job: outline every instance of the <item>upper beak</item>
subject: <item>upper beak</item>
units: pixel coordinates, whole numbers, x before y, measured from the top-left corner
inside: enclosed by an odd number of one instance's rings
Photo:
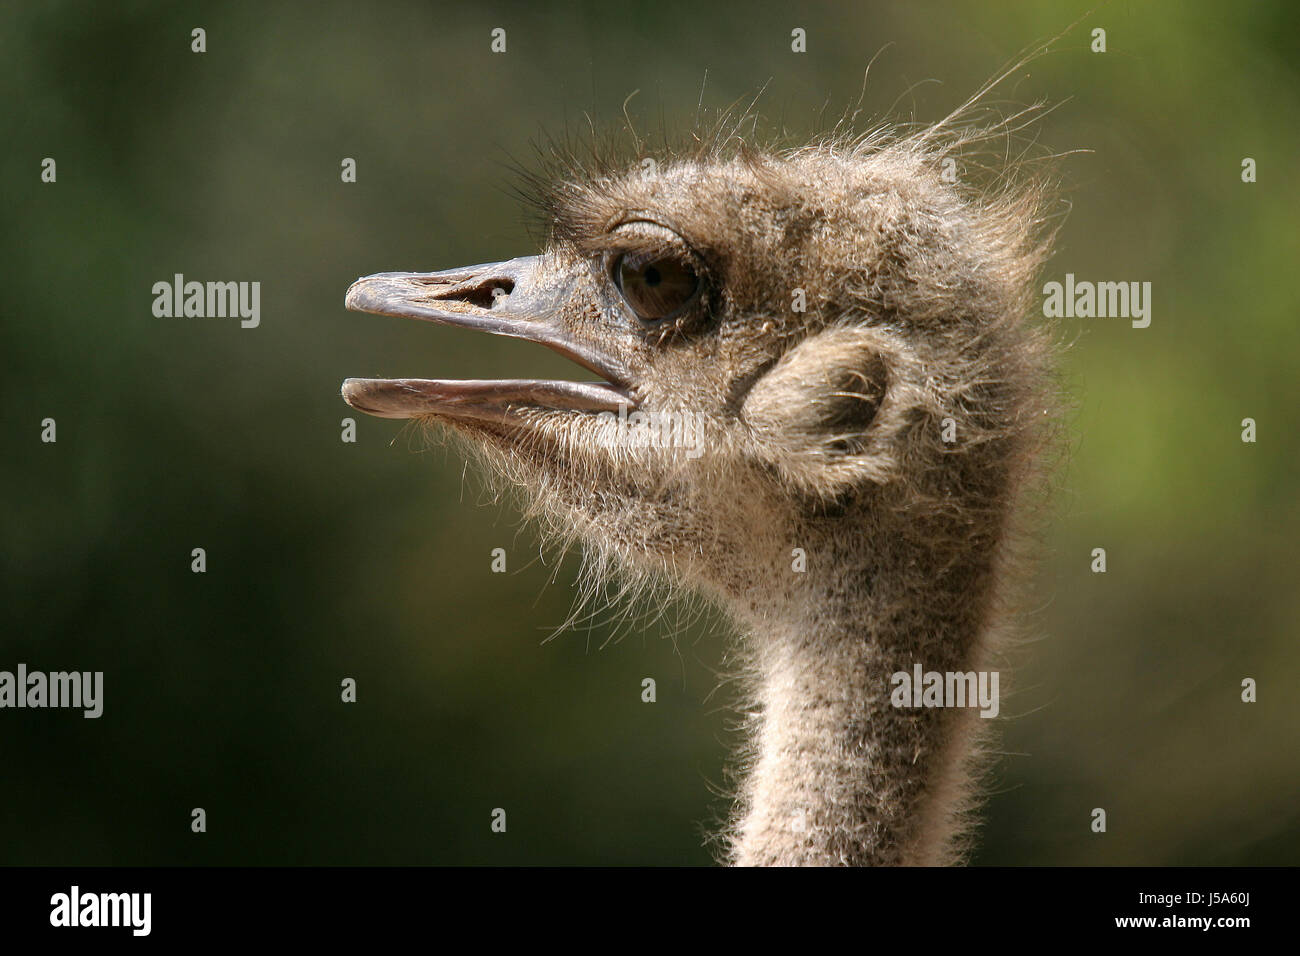
[[[606,412],[634,406],[627,370],[616,357],[577,337],[561,323],[562,307],[574,293],[578,278],[537,256],[429,273],[382,273],[356,280],[345,295],[347,309],[413,318],[536,341],[603,377],[603,383],[536,380],[504,380],[346,379],[341,390],[344,400],[354,408],[380,417],[408,418],[432,413],[465,418],[503,420],[525,407]]]

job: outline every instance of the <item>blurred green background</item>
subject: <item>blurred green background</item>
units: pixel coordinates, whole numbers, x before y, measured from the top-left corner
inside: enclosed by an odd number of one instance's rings
[[[527,254],[536,246],[509,167],[545,132],[620,125],[625,98],[645,129],[689,127],[699,101],[715,109],[767,86],[758,110],[799,136],[857,99],[866,63],[879,51],[863,101],[865,117],[938,119],[1029,44],[1081,24],[1002,87],[1000,99],[1061,103],[1034,132],[1062,161],[1070,211],[1045,276],[1152,281],[1153,323],[1141,331],[1120,320],[1063,320],[1067,381],[1076,404],[1030,620],[975,862],[986,864],[1293,864],[1300,862],[1296,410],[1300,16],[1294,3],[700,3],[559,5],[9,3],[0,14],[0,72],[5,108],[3,255],[2,668],[105,670],[105,715],[96,722],[65,711],[0,711],[0,863],[243,863],[707,864],[733,720],[714,676],[725,648],[716,621],[625,623],[620,641],[606,619],[542,642],[569,613],[576,558],[544,559],[509,509],[489,504],[457,455],[391,423],[358,416],[358,443],[341,443],[339,382],[352,375],[505,377],[570,373],[562,360],[522,343],[343,311],[349,281],[373,271],[438,268]],[[234,319],[155,319],[150,286],[179,272],[192,279],[261,281],[261,327],[244,331]],[[507,548],[510,574],[490,574],[490,550]],[[190,808],[206,808],[210,832],[190,833]],[[1108,574],[1089,573],[1092,548],[1108,549]],[[1109,833],[1089,832],[1089,811],[1107,808]],[[339,703],[342,678],[358,680],[359,703]],[[507,28],[507,54],[489,52],[489,30]],[[1108,53],[1088,52],[1092,27],[1106,28]],[[508,834],[489,832],[492,808],[508,810]],[[1259,703],[1239,702],[1245,676],[1259,681]],[[1240,442],[1242,418],[1258,420],[1259,443]],[[207,548],[207,574],[189,572],[193,547]],[[640,703],[644,676],[658,679],[658,703]],[[207,53],[190,53],[191,28],[207,29]],[[808,53],[789,52],[794,26],[807,29]],[[358,183],[340,182],[342,158],[357,159]],[[44,417],[57,419],[57,444],[39,442]],[[57,159],[57,184],[39,182],[45,156]],[[1240,181],[1244,156],[1258,160],[1258,183]]]

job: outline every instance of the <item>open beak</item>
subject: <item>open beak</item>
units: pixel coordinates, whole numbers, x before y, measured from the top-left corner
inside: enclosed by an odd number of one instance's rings
[[[562,307],[574,293],[577,279],[541,257],[522,258],[431,273],[382,273],[358,279],[348,290],[345,301],[347,309],[418,319],[530,340],[549,347],[603,378],[599,383],[522,379],[510,380],[346,379],[341,395],[352,408],[383,418],[408,418],[431,415],[506,422],[527,408],[596,412],[636,407],[626,370],[617,358],[579,339],[561,323]]]

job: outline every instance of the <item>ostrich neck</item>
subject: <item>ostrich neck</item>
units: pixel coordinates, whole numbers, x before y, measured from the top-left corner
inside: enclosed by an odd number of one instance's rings
[[[931,575],[870,574],[866,581],[891,581],[890,591],[841,579],[815,594],[801,620],[778,620],[762,614],[748,615],[757,707],[752,744],[754,759],[743,793],[732,858],[740,865],[896,865],[945,863],[957,859],[952,839],[965,793],[966,764],[979,723],[977,707],[898,708],[891,704],[892,676],[899,672],[969,672],[980,665],[987,570],[968,568]]]

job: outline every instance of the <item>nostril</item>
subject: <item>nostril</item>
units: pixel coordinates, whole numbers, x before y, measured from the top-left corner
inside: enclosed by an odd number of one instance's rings
[[[470,288],[462,288],[435,296],[434,298],[445,301],[457,301],[486,310],[491,309],[499,299],[509,295],[514,289],[513,280],[502,277],[485,281]]]

